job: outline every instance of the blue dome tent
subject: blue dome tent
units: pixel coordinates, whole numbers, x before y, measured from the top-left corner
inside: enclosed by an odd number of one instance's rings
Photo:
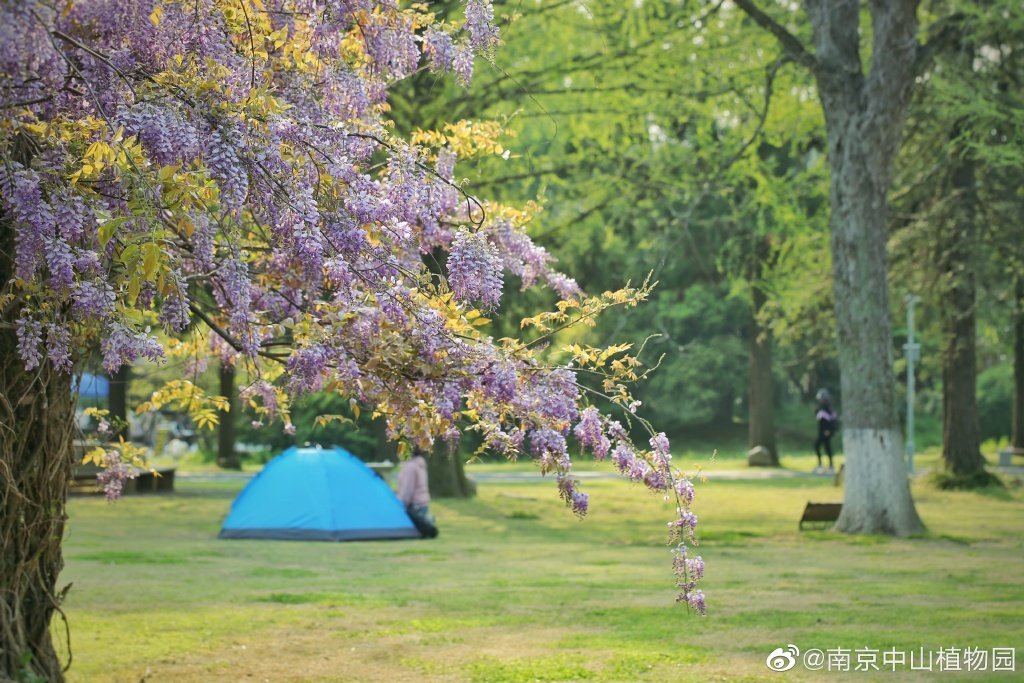
[[[219,534],[223,539],[263,539],[336,541],[414,538],[420,537],[402,505],[387,484],[356,457],[341,448],[301,448],[291,447],[269,462],[236,498]]]

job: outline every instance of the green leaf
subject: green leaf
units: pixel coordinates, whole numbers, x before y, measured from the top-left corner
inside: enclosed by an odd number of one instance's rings
[[[127,220],[128,216],[118,216],[107,221],[100,225],[98,234],[98,238],[101,246],[105,247],[115,233]]]
[[[138,259],[139,253],[139,245],[134,243],[126,246],[121,253],[121,262],[127,264]]]

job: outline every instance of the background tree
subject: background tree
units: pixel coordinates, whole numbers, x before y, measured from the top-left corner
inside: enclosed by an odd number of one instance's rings
[[[236,372],[233,363],[222,360],[218,365],[219,383],[219,393],[227,399],[227,408],[220,417],[218,425],[217,452],[216,461],[218,466],[227,469],[241,470],[241,460],[236,448],[236,427],[239,405],[235,383]]]
[[[803,4],[810,26],[777,20],[751,0],[737,0],[736,4],[757,24],[775,36],[787,54],[814,74],[826,122],[831,180],[830,200],[835,299],[844,407],[844,442],[848,465],[843,511],[836,528],[848,532],[911,534],[923,528],[912,501],[904,470],[895,399],[887,279],[886,243],[888,195],[893,165],[914,83],[927,67],[936,50],[949,39],[941,27],[954,25],[952,21],[938,22],[928,43],[919,43],[918,1],[870,2],[864,15],[858,1],[822,2],[809,0]],[[869,71],[861,64],[865,27],[870,26]],[[799,35],[810,28],[815,52],[807,50]]]
[[[895,253],[908,262],[899,272],[920,271],[910,278],[939,314],[942,345],[943,458],[950,485],[984,485],[992,481],[978,447],[983,437],[977,402],[978,367],[984,360],[976,331],[980,323],[1002,329],[1004,338],[1011,336],[1011,326],[1000,320],[1012,319],[1012,307],[997,302],[1013,300],[1013,266],[1017,229],[1004,213],[1006,176],[1016,174],[1006,133],[1014,129],[1013,95],[1008,95],[1008,82],[1021,76],[1013,55],[1020,47],[1020,27],[1013,23],[1018,14],[1008,6],[958,3],[961,14],[958,33],[936,60],[916,94],[904,152],[898,165],[900,230],[912,232],[897,239]],[[928,273],[926,282],[920,282],[921,273]]]

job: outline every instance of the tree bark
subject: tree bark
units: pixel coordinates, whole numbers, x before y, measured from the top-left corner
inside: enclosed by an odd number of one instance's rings
[[[235,389],[235,368],[233,364],[221,361],[219,371],[220,394],[228,399],[229,409],[221,413],[218,427],[217,464],[221,468],[237,470],[241,470],[241,460],[235,448],[236,442],[236,421],[238,413],[238,401]]]
[[[970,476],[984,471],[986,463],[980,451],[980,431],[976,395],[977,368],[976,349],[976,294],[975,269],[972,256],[976,241],[977,196],[975,188],[975,169],[973,159],[962,155],[956,162],[951,177],[956,206],[956,211],[940,240],[941,267],[945,288],[941,293],[944,304],[941,308],[943,333],[943,459],[946,470],[953,475]]]
[[[903,122],[918,68],[917,14],[918,0],[871,0],[867,3],[871,20],[871,65],[866,76],[861,59],[861,0],[804,0],[804,8],[812,24],[814,52],[809,52],[795,36],[750,0],[735,0],[735,4],[776,38],[789,59],[809,69],[815,78],[825,117],[830,169],[830,221],[838,353],[844,409],[843,443],[846,469],[843,507],[835,529],[850,533],[914,534],[924,529],[911,498],[902,452],[902,442],[896,410],[887,271],[887,196],[893,160],[899,147]]]
[[[805,0],[813,24],[817,66],[815,73],[826,121],[830,169],[831,243],[839,361],[844,411],[845,490],[843,508],[835,528],[842,532],[908,535],[924,530],[909,491],[896,407],[886,253],[888,218],[887,195],[892,167],[913,82],[917,42],[916,1],[871,2],[873,37],[871,74],[865,78],[860,62],[859,0]]]
[[[466,477],[462,461],[457,451],[452,452],[442,444],[432,452],[427,459],[428,463],[428,482],[431,498],[468,498],[475,495],[475,485]]]
[[[750,448],[762,446],[770,452],[773,466],[779,466],[779,460],[774,419],[774,390],[772,370],[772,339],[770,329],[761,322],[760,314],[767,301],[766,294],[758,284],[761,277],[761,265],[764,260],[763,250],[759,247],[753,257],[756,261],[752,289],[752,327],[749,345],[748,430],[748,444]]]
[[[45,358],[40,367],[28,372],[18,354],[15,330],[3,325],[0,329],[0,680],[25,680],[33,675],[45,681],[63,681],[63,669],[51,639],[50,622],[55,612],[59,612],[64,591],[57,591],[57,580],[63,565],[61,546],[66,516],[66,497],[72,469],[72,439],[75,424],[70,375],[57,372]],[[13,230],[0,216],[0,287],[12,277]],[[9,310],[14,321],[19,313]]]
[[[109,380],[108,409],[112,424],[117,425],[115,436],[119,435],[128,440],[129,436],[127,401],[127,395],[131,377],[131,365],[123,365]]]
[[[1024,450],[1024,276],[1018,273],[1016,277],[1015,289],[1016,293],[1014,329],[1014,384],[1011,446],[1016,449]]]

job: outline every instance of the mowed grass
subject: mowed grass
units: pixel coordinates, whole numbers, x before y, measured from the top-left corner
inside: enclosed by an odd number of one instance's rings
[[[672,514],[672,505],[624,481],[587,481],[593,512],[583,521],[575,520],[558,499],[553,482],[482,482],[476,500],[434,502],[443,535],[433,541],[319,543],[216,540],[220,524],[242,482],[179,482],[175,495],[125,498],[113,506],[96,497],[72,499],[61,585],[74,583],[64,607],[72,628],[72,682],[99,681],[464,681],[492,683],[539,681],[753,681],[782,677],[767,670],[764,659],[773,648],[790,643],[806,648],[1017,647],[1024,646],[1024,494],[1018,486],[998,493],[941,492],[915,484],[915,497],[930,532],[923,538],[848,537],[825,531],[797,532],[797,523],[805,501],[842,498],[829,479],[798,478],[763,481],[707,481],[699,486],[697,504],[709,615],[701,619],[675,603],[665,525]],[[909,680],[911,674],[832,674],[828,680]],[[786,680],[822,680],[798,666]]]

